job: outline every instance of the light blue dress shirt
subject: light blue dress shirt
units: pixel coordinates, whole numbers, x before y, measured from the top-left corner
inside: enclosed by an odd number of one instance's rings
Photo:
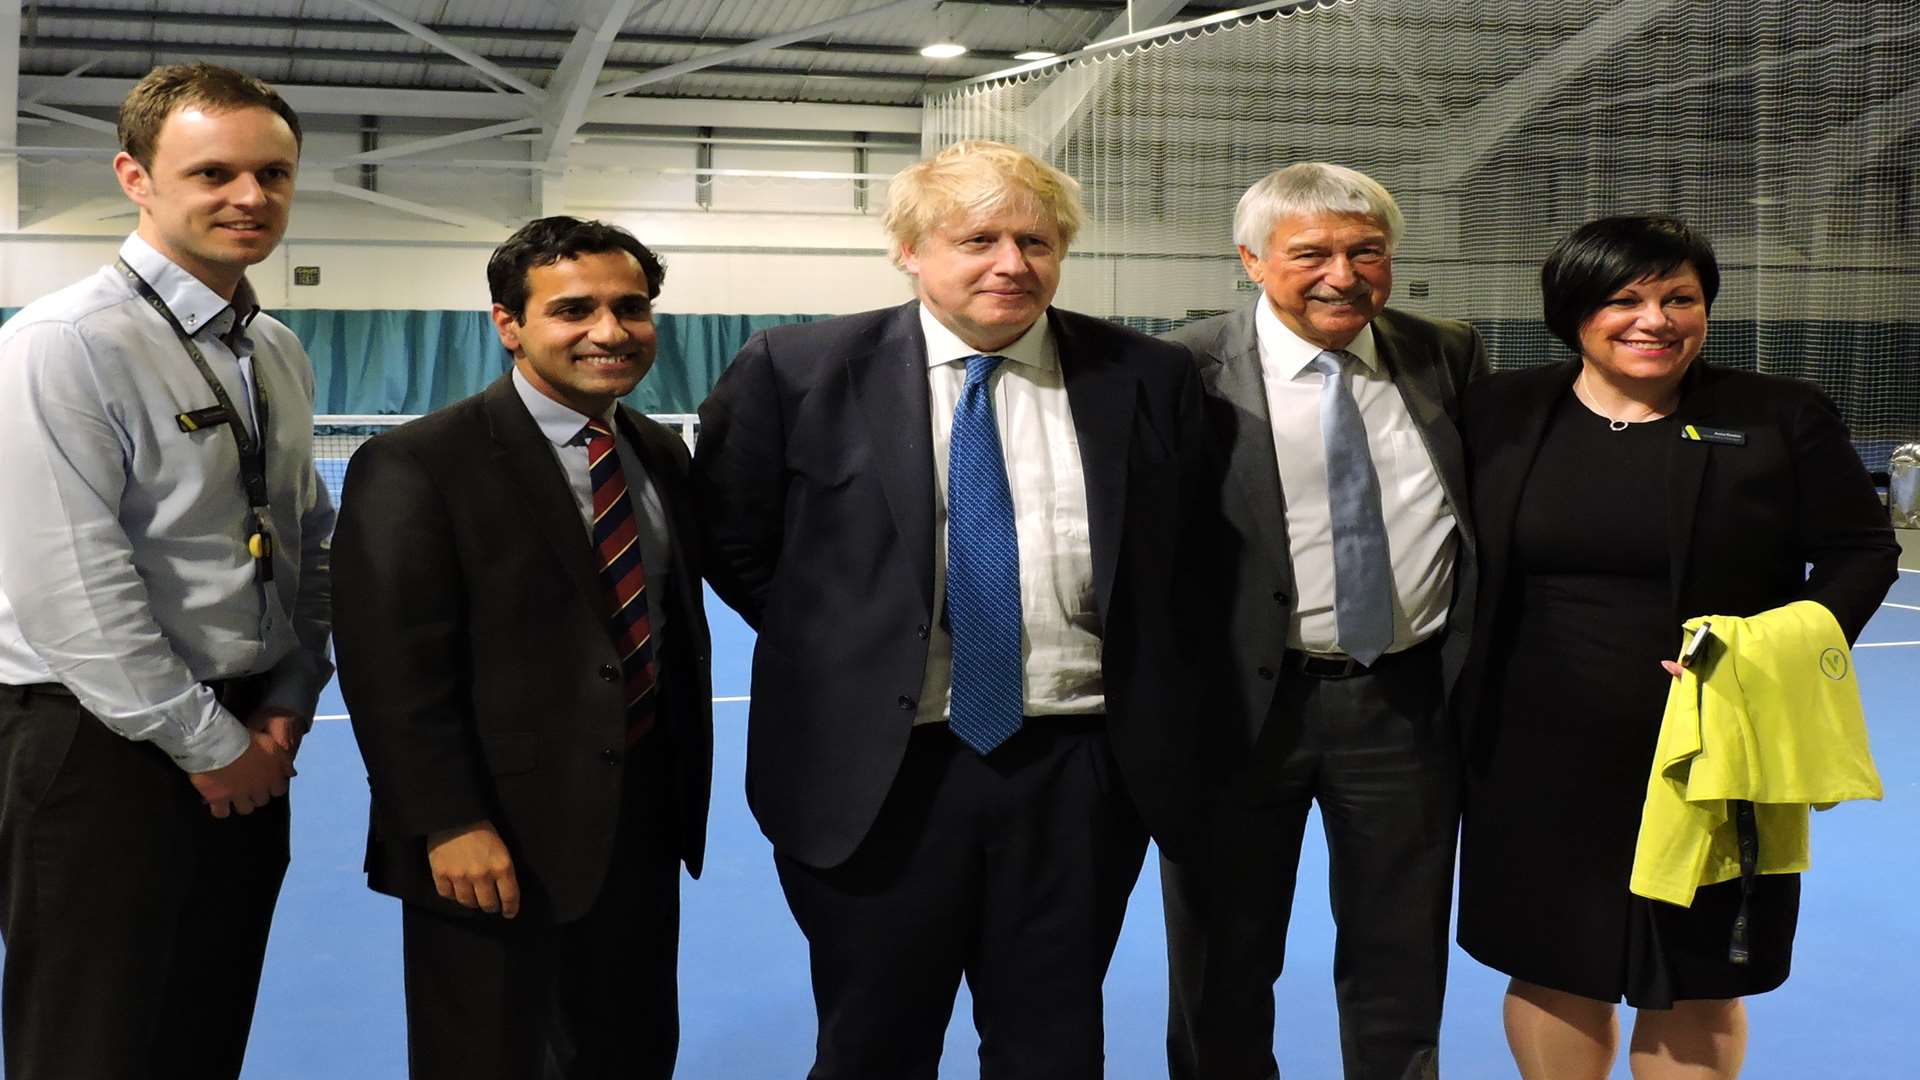
[[[614,428],[616,449],[633,505],[646,583],[649,625],[655,644],[655,655],[660,657],[666,618],[665,605],[670,569],[671,541],[664,508],[650,478],[615,419],[617,403],[600,418]],[[583,543],[591,544],[593,517],[592,488],[586,442],[582,436],[588,417],[542,393],[515,367],[511,376],[517,393],[553,450],[583,521]]]
[[[205,681],[264,673],[269,676],[265,703],[308,716],[332,671],[327,649],[330,609],[327,551],[335,510],[312,459],[313,371],[301,344],[288,328],[259,310],[245,281],[231,304],[134,234],[120,254],[164,299],[244,412],[255,413],[255,387],[264,388],[269,404],[265,441],[274,580],[260,583],[246,545],[251,515],[242,487],[237,442],[224,424],[183,433],[175,416],[215,405],[215,397],[168,325],[112,266],[29,305],[0,328],[0,630],[0,684],[62,683],[95,716],[125,738],[154,742],[187,772],[207,771],[233,762],[248,746],[249,734],[214,698]]]

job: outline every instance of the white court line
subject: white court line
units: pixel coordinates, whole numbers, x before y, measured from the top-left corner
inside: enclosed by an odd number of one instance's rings
[[[717,696],[712,699],[714,703],[737,703],[750,701],[750,696]],[[346,720],[350,718],[348,714],[328,714],[314,717],[314,721],[335,721]]]
[[[1920,641],[1896,641],[1891,642],[1859,643],[1852,647],[1856,650],[1867,648],[1896,647],[1903,647],[1920,646]]]
[[[1904,604],[1887,601],[1880,606],[1911,611],[1920,611],[1920,605],[1914,605]]]

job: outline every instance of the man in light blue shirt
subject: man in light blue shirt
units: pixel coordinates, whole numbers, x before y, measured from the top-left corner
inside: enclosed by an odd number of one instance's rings
[[[7,1077],[239,1076],[274,903],[287,860],[287,783],[318,694],[330,675],[327,550],[334,508],[312,465],[312,368],[293,333],[260,311],[244,271],[270,254],[285,231],[300,147],[298,118],[271,87],[236,71],[200,64],[155,68],[121,106],[116,173],[140,220],[114,265],[27,306],[0,334],[0,682],[0,933],[5,937],[4,1040]]]

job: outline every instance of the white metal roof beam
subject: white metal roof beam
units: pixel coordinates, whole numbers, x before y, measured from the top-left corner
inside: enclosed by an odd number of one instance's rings
[[[115,123],[35,102],[26,102],[18,105],[16,110],[27,112],[86,129],[105,133],[117,137],[118,131]],[[8,109],[7,114],[12,117],[16,109]],[[18,80],[13,80],[16,86]]]
[[[1032,149],[1043,159],[1050,157],[1061,135],[1081,111],[1094,88],[1112,69],[1111,65],[1083,64],[1064,73],[1038,95],[1025,111],[1025,126],[1033,142]],[[1185,6],[1184,0],[1139,0],[1095,35],[1095,42],[1131,35],[1160,27]]]
[[[21,94],[19,75],[21,5],[17,2],[0,2],[0,149],[5,151],[0,157],[0,233],[15,233],[20,225],[19,176],[18,158],[12,151],[17,144],[18,116]]]
[[[635,89],[807,39],[821,36],[866,20],[886,12],[908,7],[931,8],[937,0],[893,0],[874,7],[791,31],[770,36],[700,57],[666,66],[600,87],[598,93],[604,96],[622,95]]]
[[[493,79],[537,100],[544,99],[545,93],[539,87],[517,76],[475,52],[459,45],[428,27],[405,17],[369,0],[345,0],[350,4],[396,26],[422,41],[460,60]]]
[[[97,56],[88,60],[60,76],[62,80],[78,78],[99,63],[102,58]],[[40,97],[44,96],[44,91],[21,100],[28,102],[38,101]],[[14,73],[17,81],[17,69]]]
[[[584,120],[589,106],[596,95],[596,83],[604,67],[607,55],[620,30],[633,13],[636,0],[615,0],[598,29],[580,28],[548,84],[553,90],[542,118],[546,126],[536,145],[536,156],[563,165],[572,137]]]
[[[502,224],[481,216],[429,205],[345,184],[331,177],[301,178],[298,184],[299,189],[309,192],[323,192],[342,196],[370,203],[411,215],[459,227],[494,232],[503,229]]]
[[[1646,25],[1658,21],[1673,4],[1673,0],[1612,8],[1453,121],[1453,128],[1464,137],[1449,142],[1443,185],[1458,186],[1505,138],[1509,132],[1526,122],[1570,81],[1586,77],[1590,61],[1616,53],[1626,40]]]
[[[919,107],[692,98],[599,98],[588,106],[584,123],[850,132],[857,131],[919,136],[922,111]],[[300,115],[483,120],[518,120],[528,118],[527,102],[518,96],[476,91],[394,89],[390,88],[283,84],[276,87]],[[72,79],[44,76],[21,78],[22,91],[53,107],[116,109],[135,83],[130,79],[88,77]]]
[[[540,126],[540,120],[533,118],[526,118],[391,145],[353,155],[345,159],[344,164],[368,164],[384,162],[420,153],[487,139]]]
[[[565,171],[573,139],[595,97],[596,84],[605,65],[607,54],[621,29],[632,16],[636,0],[614,0],[597,29],[579,28],[548,84],[551,91],[542,114],[542,129],[533,147],[533,158],[544,162],[545,172],[537,178],[536,202],[543,216],[557,213],[565,203]]]

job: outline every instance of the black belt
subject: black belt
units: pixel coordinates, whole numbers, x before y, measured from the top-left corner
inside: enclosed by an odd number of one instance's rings
[[[1401,651],[1382,654],[1371,667],[1344,653],[1332,652],[1313,652],[1291,649],[1285,651],[1283,663],[1287,669],[1318,679],[1337,680],[1368,674],[1402,658],[1418,655],[1434,645],[1440,636],[1436,633]]]
[[[221,679],[206,680],[202,683],[213,691],[217,701],[224,707],[232,707],[246,701],[249,711],[264,692],[267,677],[264,673]],[[25,693],[67,698],[77,697],[70,688],[59,682],[25,684],[8,687]]]

